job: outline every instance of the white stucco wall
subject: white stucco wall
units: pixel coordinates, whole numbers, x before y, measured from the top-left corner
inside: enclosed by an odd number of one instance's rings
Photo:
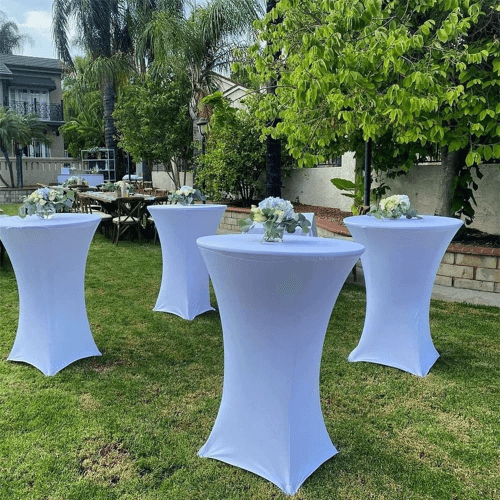
[[[344,211],[349,211],[352,204],[352,199],[342,195],[340,191],[334,187],[330,180],[333,178],[342,178],[354,181],[354,170],[355,162],[353,153],[348,153],[342,157],[342,167],[329,167],[307,168],[294,170],[289,178],[282,178],[282,197],[293,202],[297,201],[304,204],[337,208]]]
[[[170,192],[175,190],[175,186],[173,182],[166,171],[152,171],[152,182],[154,187],[160,189],[166,190]],[[185,185],[193,186],[193,180],[192,173],[187,171]],[[182,171],[180,175],[181,180],[181,184],[184,184],[184,174]]]
[[[384,181],[391,189],[387,195],[400,194],[407,194],[416,210],[422,214],[434,214],[437,206],[438,189],[442,182],[443,175],[439,164],[420,164],[411,169],[406,176],[395,179],[388,179]],[[474,195],[478,206],[473,205],[476,214],[474,221],[469,227],[493,234],[500,234],[500,170],[499,165],[482,165],[479,170],[484,175],[482,179],[475,178],[478,188]]]

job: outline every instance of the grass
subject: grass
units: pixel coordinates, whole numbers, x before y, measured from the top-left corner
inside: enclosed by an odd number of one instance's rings
[[[277,487],[254,474],[214,460],[198,458],[197,451],[209,436],[220,402],[223,374],[223,347],[220,321],[217,311],[204,314],[190,322],[168,314],[152,312],[162,277],[160,245],[122,241],[118,247],[97,233],[89,251],[86,278],[86,302],[91,329],[102,356],[77,361],[53,377],[46,377],[29,364],[6,362],[17,330],[18,306],[16,280],[9,262],[0,271],[1,302],[0,307],[0,498],[49,500],[98,499],[266,500],[287,498]],[[432,301],[431,326],[435,345],[441,355],[427,377],[419,378],[393,368],[372,364],[347,362],[347,355],[356,345],[364,322],[365,290],[353,285],[345,285],[334,309],[326,335],[320,380],[322,405],[326,426],[339,453],[311,475],[294,498],[303,500],[362,499],[500,499],[500,308]],[[15,213],[17,206],[2,206],[7,213]]]

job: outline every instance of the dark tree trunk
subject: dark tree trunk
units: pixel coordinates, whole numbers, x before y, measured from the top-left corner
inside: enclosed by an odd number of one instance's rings
[[[451,217],[455,214],[451,212],[451,204],[453,197],[453,179],[457,176],[464,165],[467,152],[466,150],[462,150],[449,152],[447,146],[441,149],[441,166],[443,173],[443,179],[438,194],[435,215]]]
[[[151,181],[152,179],[152,175],[151,171],[152,167],[152,162],[150,161],[143,161],[143,171],[142,176],[144,181]]]
[[[9,157],[7,150],[4,144],[2,143],[0,147],[1,150],[4,155],[6,161],[10,176],[11,184],[12,185],[8,186],[8,183],[2,178],[0,178],[5,185],[9,187],[16,187],[15,186],[13,171],[12,164]]]
[[[17,183],[17,187],[23,188],[24,187],[23,180],[22,159],[22,148],[15,148],[16,158]]]
[[[267,136],[266,141],[266,196],[281,197],[281,144],[280,140],[275,139],[270,136]],[[266,87],[266,93],[270,94],[274,94],[278,80],[271,80]],[[270,12],[276,5],[278,0],[267,0],[266,12]],[[278,120],[276,120],[270,125],[275,126]],[[279,18],[276,22],[282,22]],[[275,55],[275,59],[279,56]]]
[[[266,149],[267,147],[266,156],[266,196],[281,197],[281,141],[274,139],[270,136],[267,136],[266,141]]]
[[[116,151],[116,140],[115,136],[116,132],[115,123],[112,115],[115,105],[115,93],[112,78],[105,78],[102,84],[102,94],[104,115],[105,135],[105,144],[107,149],[112,149]]]

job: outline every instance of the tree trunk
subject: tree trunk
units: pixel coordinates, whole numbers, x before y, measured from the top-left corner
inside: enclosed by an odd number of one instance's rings
[[[143,167],[142,176],[144,181],[150,181],[152,180],[152,176],[151,172],[152,168],[152,162],[148,160],[144,161],[143,162]]]
[[[274,139],[269,135],[266,139],[266,196],[281,197],[281,144],[280,140]],[[266,86],[266,94],[274,94],[278,80],[271,80]],[[278,0],[268,0],[266,6],[266,12],[269,13],[276,5]],[[275,127],[278,120],[274,120],[271,126]],[[275,60],[280,54],[275,54]],[[279,18],[276,22],[282,22]]]
[[[451,211],[451,202],[453,198],[453,180],[458,174],[465,159],[467,152],[463,150],[448,152],[448,148],[444,147],[441,151],[441,166],[443,174],[442,182],[439,186],[435,215],[450,217],[454,215]]]
[[[281,197],[281,144],[280,140],[275,139],[270,136],[267,136],[266,141],[266,196]]]
[[[115,105],[115,93],[112,79],[106,76],[102,82],[102,91],[103,107],[104,113],[103,111],[105,130],[105,144],[107,149],[112,149],[116,151],[116,142],[115,133],[116,135],[115,123],[112,115]]]
[[[23,181],[22,158],[22,148],[15,148],[16,158],[17,183],[17,187],[24,188]]]
[[[4,155],[6,161],[10,176],[11,181],[11,185],[9,186],[8,184],[3,178],[1,179],[7,187],[15,187],[14,177],[13,172],[12,166],[7,150],[4,144],[2,143],[0,147],[1,150]]]

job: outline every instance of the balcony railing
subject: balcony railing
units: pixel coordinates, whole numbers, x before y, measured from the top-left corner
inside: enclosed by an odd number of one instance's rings
[[[63,122],[63,110],[61,104],[43,103],[29,103],[22,101],[10,101],[8,107],[12,110],[21,115],[34,114],[38,116],[42,121]]]

